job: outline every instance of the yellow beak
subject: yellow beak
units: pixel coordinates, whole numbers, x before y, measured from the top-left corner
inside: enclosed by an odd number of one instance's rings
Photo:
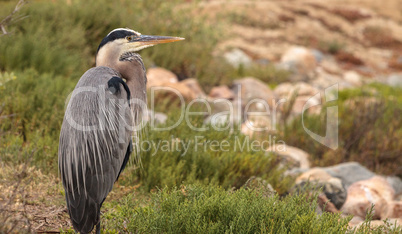
[[[140,45],[154,45],[163,43],[167,43],[184,40],[185,38],[178,37],[160,36],[141,35],[141,36],[133,38],[130,42],[139,42]]]

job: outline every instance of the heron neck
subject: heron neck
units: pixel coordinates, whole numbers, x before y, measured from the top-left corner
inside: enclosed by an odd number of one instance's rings
[[[139,54],[135,53],[126,53],[124,57],[120,57],[120,54],[111,50],[100,50],[96,58],[96,66],[104,66],[109,67],[115,70],[122,75],[120,76],[125,79],[128,86],[131,94],[131,98],[136,98],[142,100],[146,100],[146,74],[145,67]]]

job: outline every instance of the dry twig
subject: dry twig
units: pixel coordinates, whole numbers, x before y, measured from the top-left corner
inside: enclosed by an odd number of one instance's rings
[[[0,22],[0,28],[3,35],[8,35],[9,33],[6,29],[7,26],[11,24],[12,21],[18,21],[24,18],[26,18],[26,16],[21,16],[16,18],[14,17],[17,12],[27,3],[25,0],[19,0],[15,7],[13,11]]]

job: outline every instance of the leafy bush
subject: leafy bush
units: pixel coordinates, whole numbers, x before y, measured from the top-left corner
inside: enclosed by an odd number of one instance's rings
[[[220,187],[210,186],[190,185],[175,189],[164,189],[153,195],[150,201],[146,201],[145,205],[141,206],[139,201],[135,199],[135,194],[131,194],[112,205],[115,207],[103,215],[103,222],[109,231],[124,231],[140,233],[343,233],[347,232],[349,218],[343,218],[338,214],[325,213],[319,217],[315,212],[317,205],[317,197],[305,195],[291,195],[282,199],[277,196],[265,197],[255,191],[242,189],[235,191],[226,191]]]
[[[223,131],[215,131],[210,125],[208,131],[200,132],[195,132],[184,121],[179,126],[167,131],[146,131],[147,135],[140,146],[142,150],[140,154],[141,162],[141,167],[137,169],[133,167],[123,174],[120,183],[125,183],[132,184],[140,182],[145,189],[149,191],[158,187],[160,188],[166,186],[170,187],[179,186],[183,183],[197,183],[219,185],[229,189],[233,187],[238,188],[242,186],[250,177],[255,176],[265,179],[280,193],[286,192],[292,184],[292,179],[282,176],[284,169],[278,169],[279,162],[275,156],[268,154],[262,150],[251,150],[250,146],[253,140],[237,132]],[[203,127],[203,117],[190,119],[192,125],[198,128]],[[178,118],[177,115],[178,111],[172,111],[177,113],[169,115],[167,126],[172,126]]]
[[[33,156],[32,163],[47,172],[51,171],[56,173],[57,163],[57,149],[60,129],[64,113],[64,109],[65,99],[74,86],[74,82],[59,76],[55,76],[48,74],[39,75],[34,69],[30,69],[23,72],[15,72],[16,79],[8,81],[3,87],[4,88],[0,94],[0,100],[2,100],[2,111],[0,115],[2,119],[0,123],[0,133],[2,139],[0,142],[0,152],[2,160],[14,163],[22,163],[16,159],[15,155],[22,153],[27,156],[33,152]]]
[[[360,89],[340,91],[339,95],[339,99],[337,104],[339,109],[339,148],[334,151],[320,144],[313,139],[303,130],[301,117],[294,120],[286,129],[284,138],[286,143],[302,148],[311,154],[314,164],[318,166],[328,166],[347,161],[357,161],[378,173],[392,174],[402,176],[401,159],[400,154],[402,147],[399,143],[402,138],[402,123],[400,116],[402,113],[402,99],[400,93],[400,89],[378,84],[374,84],[369,86],[365,86]],[[325,135],[325,121],[326,117],[325,108],[323,108],[323,112],[319,115],[308,115],[304,116],[304,122],[307,128],[320,135]]]

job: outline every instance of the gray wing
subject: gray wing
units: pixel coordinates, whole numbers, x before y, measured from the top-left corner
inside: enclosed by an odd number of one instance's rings
[[[111,68],[97,67],[89,70],[82,76],[71,96],[61,129],[59,147],[59,167],[67,202],[67,207],[74,227],[78,232],[89,233],[99,221],[100,208],[104,200],[113,187],[122,167],[130,143],[132,133],[130,127],[133,122],[133,116],[127,101],[128,95],[124,88],[120,86],[120,92],[113,94],[108,90],[108,80],[114,76],[121,76]]]

